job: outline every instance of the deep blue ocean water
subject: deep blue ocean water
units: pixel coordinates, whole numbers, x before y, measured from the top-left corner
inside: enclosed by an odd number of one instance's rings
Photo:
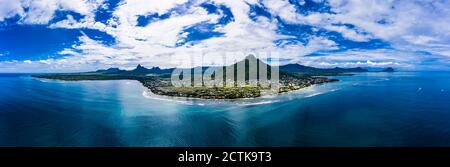
[[[341,82],[314,86],[295,92],[274,97],[229,101],[187,100],[161,98],[150,94],[138,81],[88,81],[68,82],[36,79],[24,74],[0,74],[0,146],[450,146],[450,72],[397,72],[395,73],[363,73],[352,76],[337,77]]]

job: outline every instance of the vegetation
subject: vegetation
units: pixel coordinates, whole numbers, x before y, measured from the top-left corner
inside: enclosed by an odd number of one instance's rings
[[[160,95],[182,97],[187,97],[209,99],[225,99],[248,98],[258,97],[262,96],[264,90],[270,89],[261,87],[261,85],[251,86],[249,82],[259,82],[259,76],[256,81],[249,80],[248,60],[257,58],[250,56],[244,60],[246,68],[245,75],[245,83],[239,83],[235,77],[234,86],[226,86],[208,87],[204,86],[194,87],[174,87],[170,81],[171,74],[174,69],[166,69],[154,68],[148,69],[140,65],[137,66],[136,69],[128,71],[114,68],[92,72],[79,73],[51,74],[36,75],[33,77],[41,78],[71,81],[90,80],[135,80],[139,81],[146,87],[154,93]],[[339,81],[336,79],[330,79],[322,76],[352,75],[348,72],[367,72],[367,70],[362,68],[344,68],[322,69],[294,64],[288,64],[290,65],[280,66],[279,81],[279,93],[292,91],[307,87],[316,84],[321,84]],[[268,67],[268,78],[270,78],[270,66],[259,60],[256,61],[259,66],[262,63]],[[226,74],[226,67],[214,67]],[[239,62],[230,66],[235,69],[234,74],[237,75],[236,65],[243,62]],[[245,85],[237,88],[236,84]],[[203,73],[208,68],[202,68]],[[215,80],[215,73],[211,76]],[[190,69],[193,73],[194,69]],[[392,71],[390,69],[384,71]]]

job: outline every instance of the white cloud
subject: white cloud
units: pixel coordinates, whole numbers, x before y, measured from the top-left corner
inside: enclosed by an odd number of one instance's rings
[[[3,51],[5,52],[0,52],[0,57],[3,56],[7,56],[11,53],[8,51]]]
[[[81,21],[76,21],[71,15],[67,15],[67,19],[49,25],[49,28],[63,28],[72,29],[89,28],[98,30],[102,31],[106,31],[107,25],[104,24],[100,22],[95,22],[94,18],[93,17],[89,17],[81,19]]]
[[[38,62],[46,65],[50,65],[51,64],[51,60],[47,59],[49,60],[39,60]]]
[[[358,30],[348,28],[344,26],[343,26],[328,25],[324,27],[324,28],[331,31],[335,31],[341,33],[343,37],[354,41],[362,42],[366,42],[373,38],[370,35],[359,33]]]
[[[87,55],[77,59],[88,61],[85,63],[101,62],[107,64],[130,65],[134,65],[138,63],[150,66],[161,66],[172,67],[175,65],[167,62],[169,56],[178,60],[186,60],[189,53],[202,53],[213,54],[217,52],[230,52],[265,51],[290,53],[285,55],[293,58],[297,57],[301,54],[307,54],[322,48],[316,46],[323,45],[335,45],[331,40],[320,38],[315,38],[313,43],[306,47],[297,45],[285,46],[285,48],[279,48],[272,42],[275,40],[290,37],[276,34],[277,23],[260,17],[256,23],[249,18],[249,7],[244,1],[221,1],[219,0],[214,3],[225,5],[230,8],[233,13],[234,21],[224,26],[220,26],[216,27],[216,31],[224,33],[224,36],[212,38],[201,41],[192,47],[189,43],[179,47],[175,47],[180,38],[187,35],[187,33],[182,33],[183,28],[204,22],[215,23],[221,16],[214,14],[208,14],[203,8],[197,7],[192,7],[186,10],[184,15],[175,15],[168,19],[153,22],[144,27],[136,27],[136,16],[154,10],[152,9],[140,9],[135,11],[128,9],[129,5],[120,6],[113,14],[118,18],[116,28],[108,27],[101,29],[116,38],[117,43],[114,47],[105,46],[92,40],[85,36],[80,38],[81,44],[74,47],[72,53],[76,50],[81,51],[81,55]],[[53,27],[88,27],[93,28],[91,23],[79,23],[70,18],[67,20],[50,26]],[[211,64],[218,59],[213,56],[204,61]],[[70,53],[66,49],[63,53]],[[248,0],[247,3],[255,3]],[[241,59],[246,55],[242,54]],[[77,51],[74,55],[78,55]]]
[[[422,57],[414,52],[418,50],[427,51],[442,59],[450,55],[450,20],[449,1],[430,1],[388,0],[384,1],[372,0],[363,1],[355,0],[332,0],[328,1],[334,13],[311,12],[306,15],[298,13],[293,5],[286,0],[231,0],[211,0],[212,3],[223,5],[230,8],[235,20],[224,26],[220,25],[216,26],[214,31],[223,33],[223,36],[215,37],[193,43],[189,42],[181,46],[176,45],[189,34],[183,29],[202,23],[215,24],[224,13],[211,14],[197,5],[207,0],[194,1],[189,5],[184,5],[188,0],[126,0],[120,3],[113,13],[113,17],[106,24],[95,21],[95,10],[102,5],[103,0],[94,1],[90,0],[0,0],[0,20],[17,15],[22,17],[21,24],[47,24],[53,17],[55,10],[70,10],[86,16],[77,22],[71,15],[65,20],[49,25],[50,28],[70,28],[74,29],[87,28],[103,31],[115,38],[116,43],[110,47],[84,35],[79,38],[78,44],[60,51],[60,55],[72,55],[62,58],[37,61],[32,66],[49,66],[49,69],[76,70],[115,66],[124,67],[132,67],[139,63],[149,66],[173,67],[175,62],[168,62],[168,57],[175,60],[186,61],[189,54],[205,53],[211,55],[204,61],[211,64],[215,63],[221,52],[271,52],[279,54],[286,58],[309,65],[328,66],[336,65],[349,66],[399,66],[405,68],[412,68],[414,63],[423,61]],[[256,22],[249,18],[249,4],[256,4],[261,2],[271,13],[292,24],[304,24],[340,33],[343,37],[353,41],[364,42],[374,39],[381,39],[390,43],[395,48],[391,50],[382,49],[374,50],[352,50],[327,56],[309,57],[303,56],[319,51],[339,49],[338,43],[328,38],[311,35],[307,44],[286,42],[281,45],[276,45],[274,41],[282,39],[296,38],[277,33],[279,26],[276,20],[271,20],[264,17],[257,17]],[[154,21],[144,27],[136,26],[138,17],[142,15],[169,13],[173,8],[177,8],[177,12],[172,12],[170,18]],[[24,12],[23,7],[30,8],[29,12]],[[305,5],[305,1],[299,1],[299,5]],[[347,23],[355,26],[348,28]],[[245,54],[237,56],[243,58]]]
[[[435,1],[415,1],[405,0],[395,1],[391,0],[387,1],[378,1],[374,0],[364,1],[351,0],[349,1],[330,1],[334,11],[338,13],[334,19],[341,23],[348,23],[356,26],[373,35],[374,38],[380,38],[389,41],[395,47],[401,48],[408,47],[411,49],[434,51],[427,45],[431,43],[444,43],[448,45],[450,41],[450,23],[448,19],[450,16],[450,11],[448,8],[450,1],[445,1],[441,0]]]
[[[423,53],[407,50],[378,49],[373,50],[356,49],[335,53],[323,53],[323,55],[309,56],[304,56],[299,59],[298,63],[310,66],[327,68],[334,67],[392,67],[403,70],[409,70],[413,71],[422,70],[450,70],[450,60],[444,56],[440,55],[430,55]]]
[[[307,15],[303,15],[296,12],[293,5],[285,1],[263,0],[264,4],[269,8],[271,13],[279,16],[286,21],[294,23],[311,25],[338,32],[348,39],[363,42],[372,39],[380,39],[388,41],[397,47],[403,47],[406,45],[415,45],[409,47],[433,51],[427,46],[430,42],[446,44],[450,42],[450,11],[450,1],[441,0],[435,1],[387,0],[386,1],[372,0],[363,1],[359,0],[330,0],[328,1],[334,14],[313,12]],[[349,28],[341,24],[350,24],[356,26],[353,28]]]
[[[5,18],[9,18],[14,16],[17,15],[23,15],[24,13],[24,11],[21,5],[21,3],[20,1],[8,0],[0,0],[0,21],[4,21]]]
[[[295,22],[299,19],[296,17],[300,16],[296,13],[294,6],[287,1],[289,0],[265,0],[261,2],[268,8],[271,13],[277,16],[279,16],[283,19],[290,22]]]
[[[367,66],[376,67],[384,67],[399,66],[400,64],[398,63],[389,61],[385,62],[373,62],[369,60],[365,61],[347,62],[341,63],[343,62],[336,62],[332,63],[328,62],[323,62],[317,63],[319,66],[328,68],[331,67],[359,67],[363,66],[363,67]]]
[[[103,0],[0,0],[0,21],[4,21],[4,19],[17,15],[21,17],[21,23],[28,24],[46,24],[53,18],[56,11],[61,10],[72,11],[83,15],[90,16],[94,17],[94,12],[103,2]],[[25,8],[27,8],[27,12],[25,12]]]
[[[137,23],[137,16],[142,15],[155,14],[153,13],[162,14],[167,12],[171,9],[178,5],[180,5],[187,2],[187,0],[163,0],[165,1],[157,0],[124,0],[120,6],[114,11],[114,16],[118,19],[118,23],[117,24],[124,26],[135,26]]]
[[[417,35],[418,36],[410,35],[406,35],[402,37],[404,40],[412,44],[423,45],[427,45],[433,42],[437,42],[438,40],[437,38],[429,36]]]

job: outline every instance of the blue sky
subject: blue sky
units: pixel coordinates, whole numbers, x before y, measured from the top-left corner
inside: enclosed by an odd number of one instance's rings
[[[328,0],[147,0],[0,0],[0,72],[60,72],[83,71],[112,67],[131,68],[139,64],[146,66],[175,67],[178,62],[188,61],[190,55],[204,55],[203,63],[215,65],[222,55],[232,56],[236,61],[250,53],[259,54],[269,53],[280,57],[287,62],[327,68],[336,67],[394,67],[406,70],[450,70],[450,1],[441,0]]]

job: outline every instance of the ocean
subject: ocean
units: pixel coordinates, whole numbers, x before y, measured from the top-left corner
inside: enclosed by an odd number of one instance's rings
[[[229,100],[214,100],[184,99],[161,97],[151,94],[139,82],[130,80],[110,81],[58,81],[32,78],[27,74],[0,74],[0,146],[136,146],[155,147],[188,146],[246,146],[350,146],[450,146],[450,72],[396,72],[394,73],[360,73],[353,76],[339,76],[340,82],[316,85],[294,92],[287,93],[276,96],[253,99]]]

